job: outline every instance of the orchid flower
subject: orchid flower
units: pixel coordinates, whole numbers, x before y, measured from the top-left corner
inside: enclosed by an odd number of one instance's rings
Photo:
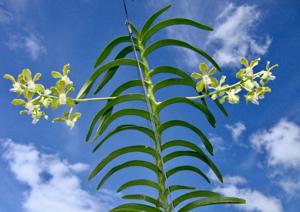
[[[212,68],[208,71],[207,72],[208,68],[207,65],[205,63],[201,63],[199,67],[200,73],[193,72],[191,76],[196,79],[198,79],[202,78],[201,80],[197,82],[196,86],[196,90],[199,92],[201,92],[205,89],[209,88],[210,87],[215,87],[218,85],[218,81],[216,78],[210,77],[218,70],[214,67]]]

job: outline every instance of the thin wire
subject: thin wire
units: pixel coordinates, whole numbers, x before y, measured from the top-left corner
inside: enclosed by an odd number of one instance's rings
[[[131,42],[133,47],[135,58],[137,62],[137,67],[139,76],[142,82],[143,91],[145,96],[147,97],[148,96],[148,92],[146,86],[142,69],[141,70],[140,60],[139,56],[138,56],[136,48],[133,37],[133,32],[130,24],[128,12],[126,2],[126,0],[123,0],[123,4],[125,13],[125,17],[126,19],[125,24],[127,27],[128,32],[130,37]],[[155,121],[153,113],[150,102],[148,98],[146,98],[147,109],[150,115],[150,120],[153,132],[154,132],[156,141],[158,145],[158,151],[161,158],[161,148],[159,143],[160,141],[158,133],[155,126]],[[171,208],[173,211],[174,207],[172,200],[171,193],[169,186],[168,185],[168,190],[171,204]],[[163,173],[166,180],[167,185],[168,184],[167,181],[168,179],[166,174],[164,170],[164,163],[162,163],[163,169]]]

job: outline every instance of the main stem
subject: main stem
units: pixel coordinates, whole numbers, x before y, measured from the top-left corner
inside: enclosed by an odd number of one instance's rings
[[[143,64],[144,70],[144,75],[145,83],[147,91],[147,97],[145,97],[149,99],[150,108],[148,108],[152,110],[148,112],[152,112],[154,121],[153,126],[154,130],[156,134],[155,143],[155,148],[157,155],[156,160],[156,164],[159,169],[159,171],[157,174],[157,179],[160,187],[159,191],[158,198],[162,205],[164,212],[171,212],[172,208],[168,201],[168,189],[166,181],[166,174],[164,169],[164,165],[163,158],[161,152],[162,141],[161,140],[161,133],[159,128],[160,126],[160,120],[159,115],[157,109],[158,103],[155,98],[153,90],[153,86],[152,81],[150,74],[150,70],[148,62],[146,57],[143,56],[144,50],[144,46],[141,41],[140,43],[138,40],[138,46],[141,57],[141,63]]]

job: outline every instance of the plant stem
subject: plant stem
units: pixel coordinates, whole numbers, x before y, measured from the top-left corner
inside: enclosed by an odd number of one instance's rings
[[[112,100],[118,97],[100,97],[98,98],[92,98],[78,99],[73,99],[74,102],[79,102],[77,103],[82,102],[86,102],[99,101]]]
[[[149,65],[147,61],[147,58],[143,56],[144,51],[144,47],[142,43],[143,42],[138,42],[139,44],[138,46],[141,57],[141,61],[143,65],[144,69],[144,78],[148,96],[145,98],[149,98],[150,110],[152,110],[148,112],[152,113],[154,121],[153,126],[156,136],[155,141],[155,149],[157,154],[156,159],[156,164],[160,171],[157,175],[157,179],[160,187],[158,197],[159,201],[162,203],[163,211],[166,212],[171,212],[172,208],[168,201],[168,194],[167,189],[168,189],[166,181],[167,179],[166,174],[164,168],[164,164],[163,157],[161,153],[161,147],[162,145],[160,127],[160,120],[159,115],[157,109],[158,103],[155,98],[153,90],[153,86],[151,77],[150,76],[150,70]]]

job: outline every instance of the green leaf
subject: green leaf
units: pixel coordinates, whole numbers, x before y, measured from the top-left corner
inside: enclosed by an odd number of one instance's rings
[[[218,204],[245,204],[245,200],[239,198],[229,197],[218,196],[214,197],[206,198],[194,201],[186,205],[179,210],[177,211],[180,212],[188,212],[192,210],[193,209],[204,206]]]
[[[94,92],[94,94],[97,94],[112,78],[118,70],[120,66],[118,66],[113,68],[112,68],[107,72],[105,74],[96,88]],[[130,45],[121,50],[115,58],[115,60],[119,59],[124,58],[131,52],[133,51],[133,47]]]
[[[165,163],[173,159],[184,156],[192,157],[200,159],[202,161],[208,165],[215,174],[220,181],[221,182],[223,182],[223,180],[222,176],[220,172],[214,163],[206,156],[202,150],[201,150],[197,152],[191,151],[178,151],[170,153],[163,157],[163,159],[164,163]]]
[[[187,104],[201,111],[206,117],[210,124],[214,127],[215,127],[216,123],[216,121],[213,115],[204,104],[198,103],[184,97],[175,97],[166,100],[160,103],[159,104],[157,108],[158,113],[159,112],[168,106],[174,104],[178,103],[182,103]]]
[[[95,68],[99,66],[108,56],[114,48],[118,45],[122,43],[131,42],[131,40],[129,36],[127,34],[126,36],[122,36],[118,37],[110,42],[103,50],[100,54],[96,61],[95,65],[94,66]]]
[[[135,25],[131,22],[129,22],[131,28],[134,33],[137,37],[137,38],[140,37],[140,34]]]
[[[146,186],[151,187],[157,190],[161,189],[160,188],[158,183],[157,185],[157,183],[150,180],[142,179],[137,179],[135,180],[130,181],[126,183],[125,183],[118,188],[117,192],[120,192],[130,187],[141,186]]]
[[[108,117],[107,118],[105,121],[100,124],[92,140],[95,141],[106,129],[113,121],[121,117],[126,116],[137,116],[143,118],[147,120],[150,120],[150,116],[148,111],[143,110],[139,109],[124,109],[120,110]]]
[[[218,193],[204,190],[197,190],[199,191],[195,191],[184,194],[180,196],[173,200],[173,204],[175,208],[177,206],[181,203],[187,200],[198,197],[216,197],[223,196]]]
[[[173,186],[169,186],[167,190],[167,195],[168,195],[173,192],[180,190],[193,190],[197,188],[195,187],[190,186],[176,185],[171,185]]]
[[[119,96],[120,94],[130,88],[138,86],[142,86],[142,84],[141,80],[137,79],[136,80],[132,80],[124,83],[114,90],[110,96],[113,97]],[[110,109],[106,111],[104,115],[102,115],[102,121],[100,122],[105,122],[106,119],[112,114],[113,110],[114,107],[111,107]],[[108,100],[109,103],[112,100]],[[109,73],[108,71],[107,73]]]
[[[200,175],[202,177],[209,183],[210,183],[210,181],[208,177],[199,169],[193,166],[189,166],[185,165],[187,166],[178,166],[173,168],[166,172],[166,174],[168,178],[177,173],[183,171],[191,171],[195,173]]]
[[[142,29],[141,34],[143,35],[151,26],[158,17],[172,6],[171,4],[170,4],[166,6],[152,14],[146,21]]]
[[[86,141],[89,140],[90,137],[94,128],[94,127],[101,117],[103,115],[109,110],[116,105],[124,102],[133,101],[145,101],[145,96],[141,94],[125,94],[127,95],[120,96],[108,102],[95,116],[90,126],[86,137]]]
[[[158,90],[169,86],[177,85],[181,85],[192,86],[190,87],[194,88],[194,83],[191,83],[191,81],[185,79],[177,78],[170,78],[172,79],[168,79],[161,81],[154,85],[153,90],[154,93],[158,91]]]
[[[197,152],[202,152],[202,151],[199,146],[198,146],[191,142],[183,140],[173,140],[169,141],[163,144],[161,148],[163,152],[164,150],[169,148],[176,147],[181,146],[179,147],[184,147],[188,148]]]
[[[190,19],[184,18],[172,18],[160,22],[155,25],[148,30],[143,34],[142,35],[141,39],[144,44],[157,32],[167,27],[175,25],[188,25],[193,26],[200,29],[211,31],[214,30],[210,27],[197,22]]]
[[[52,71],[51,74],[53,78],[62,78],[62,77],[61,73],[60,73],[56,71]]]
[[[154,157],[155,160],[156,156],[156,152],[150,147],[148,147],[140,145],[135,145],[137,146],[130,146],[119,149],[112,152],[98,163],[91,173],[89,179],[90,179],[95,176],[109,163],[113,160],[125,154],[135,152],[139,152],[148,154]]]
[[[154,207],[142,204],[132,203],[128,203],[119,206],[109,211],[110,212],[163,212],[159,209],[155,208]]]
[[[202,132],[202,131],[198,129],[198,128],[193,125],[181,120],[172,120],[164,123],[160,126],[160,132],[162,132],[167,129],[171,127],[179,126],[184,127],[191,130],[197,134],[201,139],[208,152],[212,155],[213,155],[213,147],[210,142],[207,138]]]
[[[124,83],[114,90],[110,96],[114,97],[117,96],[118,96],[123,92],[130,88],[135,87],[142,86],[142,83],[140,79],[134,79],[136,80],[131,80]]]
[[[157,166],[149,162],[140,160],[131,160],[133,161],[129,161],[116,166],[109,170],[105,176],[102,179],[98,185],[97,188],[98,189],[105,183],[107,179],[108,179],[115,173],[123,169],[133,167],[141,167],[146,168],[152,171],[156,174],[160,171],[159,170]],[[94,177],[96,173],[93,170],[92,172],[88,178],[90,179]]]
[[[193,46],[190,44],[186,43],[186,42],[174,39],[163,39],[153,43],[145,49],[144,54],[143,53],[142,57],[147,57],[150,53],[159,48],[161,48],[167,46],[174,46],[183,47],[191,50],[201,55],[205,58],[210,62],[219,70],[220,70],[220,68],[216,62],[212,57],[202,50]]]
[[[228,117],[228,114],[224,106],[223,107],[223,103],[222,105],[218,99],[217,99],[215,100],[214,101],[217,106],[226,117]]]
[[[13,99],[11,103],[16,106],[24,105],[27,103],[22,99]]]
[[[145,127],[143,127],[135,125],[121,125],[112,130],[97,144],[93,150],[93,152],[97,151],[97,149],[101,147],[105,141],[106,141],[112,136],[120,132],[128,130],[133,130],[144,133],[145,134],[151,138],[153,141],[155,138],[153,131]]]
[[[90,90],[92,86],[100,75],[104,72],[108,70],[111,70],[111,68],[118,67],[121,65],[133,66],[137,66],[137,64],[136,60],[132,59],[128,59],[122,58],[123,59],[118,59],[105,64],[97,69],[90,77],[85,83],[82,87],[77,95],[76,99],[84,98]]]
[[[161,66],[154,68],[150,73],[150,75],[151,77],[157,74],[165,73],[169,73],[174,74],[183,78],[191,81],[191,83],[194,83],[193,79],[191,78],[189,74],[188,74],[184,71],[174,67],[168,66]]]
[[[143,200],[147,202],[152,204],[158,208],[161,208],[162,206],[161,202],[151,197],[146,195],[134,194],[129,194],[131,195],[126,195],[122,197],[124,199]]]

